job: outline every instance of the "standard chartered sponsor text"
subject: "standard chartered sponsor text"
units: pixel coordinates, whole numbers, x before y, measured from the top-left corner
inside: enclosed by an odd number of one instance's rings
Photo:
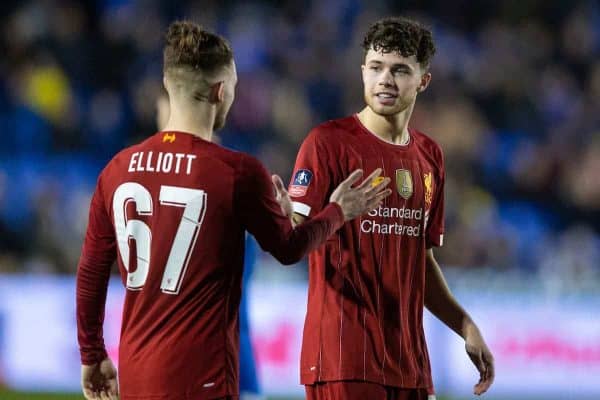
[[[380,222],[367,217],[360,222],[361,232],[368,233],[403,235],[419,237],[421,233],[421,221],[423,217],[423,208],[418,209],[387,207],[381,206],[368,213],[368,217],[381,217],[386,218]],[[398,221],[390,223],[384,220],[388,218],[397,218]],[[410,221],[416,221],[416,225],[414,222],[411,225]]]

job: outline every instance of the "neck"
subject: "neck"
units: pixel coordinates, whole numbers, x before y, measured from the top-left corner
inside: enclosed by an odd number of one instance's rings
[[[170,114],[169,119],[162,131],[177,131],[186,132],[205,140],[212,141],[214,123],[215,123],[216,112],[215,107],[205,103],[191,107],[189,104],[170,100]]]
[[[362,124],[371,132],[383,140],[395,144],[408,144],[410,138],[408,130],[408,124],[415,103],[413,103],[403,111],[393,115],[385,116],[377,114],[368,106],[358,113],[358,117]]]

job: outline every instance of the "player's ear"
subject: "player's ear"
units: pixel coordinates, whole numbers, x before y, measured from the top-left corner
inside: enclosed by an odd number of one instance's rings
[[[220,81],[211,85],[208,99],[210,103],[218,103],[223,102],[224,98],[224,81]]]
[[[417,88],[417,92],[420,93],[426,90],[431,80],[431,73],[427,72],[421,76],[421,80],[419,85]]]

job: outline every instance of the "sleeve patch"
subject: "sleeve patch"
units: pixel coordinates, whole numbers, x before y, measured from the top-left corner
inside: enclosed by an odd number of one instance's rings
[[[313,174],[310,170],[306,169],[301,169],[296,172],[293,181],[289,189],[289,195],[293,197],[301,197],[305,195],[307,191],[308,187],[312,180]]]

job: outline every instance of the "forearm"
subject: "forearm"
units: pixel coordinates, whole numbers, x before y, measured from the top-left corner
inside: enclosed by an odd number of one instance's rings
[[[103,360],[107,355],[104,344],[103,333],[103,327],[105,304],[110,271],[111,261],[107,266],[107,262],[87,256],[82,255],[78,268],[77,276],[76,295],[76,310],[78,334],[78,339],[80,347],[81,362],[85,365],[89,365],[97,363]]]
[[[466,338],[473,330],[477,328],[468,314],[457,301],[451,292],[444,277],[439,265],[432,255],[428,253],[426,270],[425,293],[425,305],[429,311],[460,336]]]
[[[292,264],[298,261],[307,254],[322,245],[327,239],[330,236],[343,226],[344,222],[344,216],[339,206],[335,203],[331,203],[319,213],[312,218],[302,223],[297,224],[287,235],[283,235],[280,243],[272,249],[271,254],[282,263],[287,265]]]

